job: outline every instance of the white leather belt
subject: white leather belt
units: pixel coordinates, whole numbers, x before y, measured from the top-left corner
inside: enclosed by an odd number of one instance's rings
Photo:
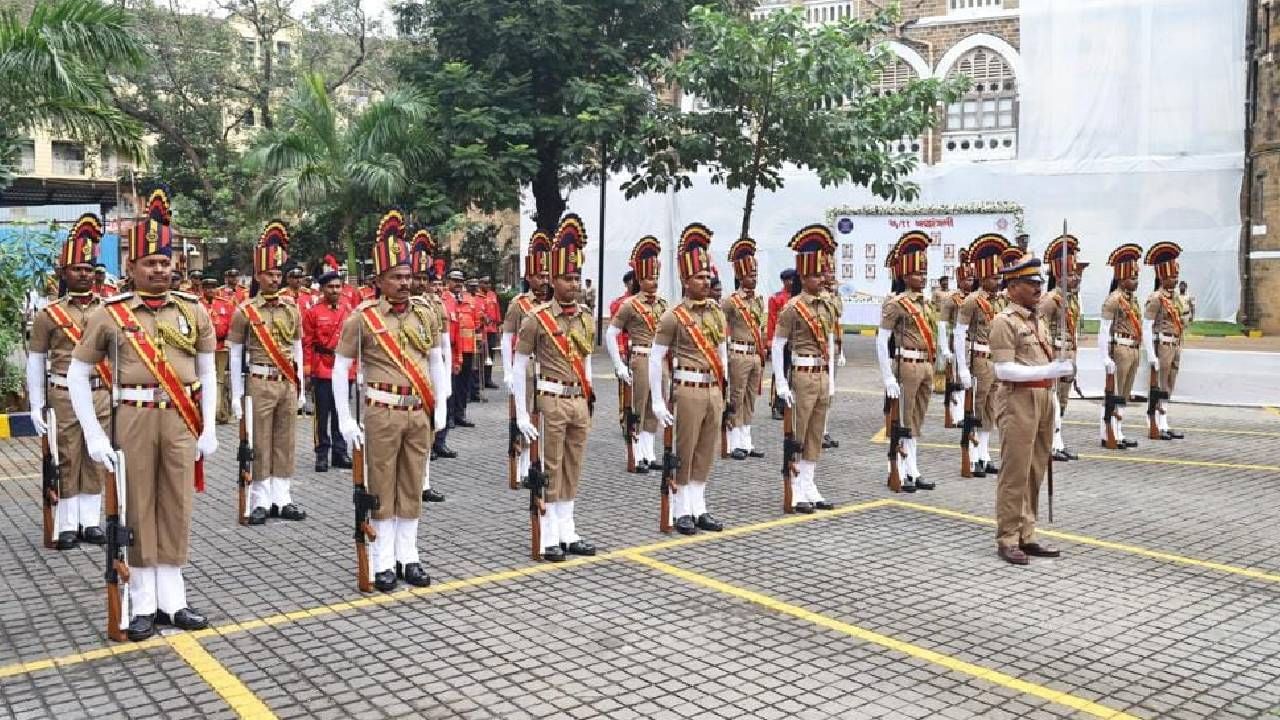
[[[728,349],[731,351],[746,354],[756,354],[757,351],[754,343],[730,342]]]
[[[1066,341],[1060,338],[1054,338],[1053,343],[1054,347],[1059,348],[1066,348],[1075,349],[1075,344],[1072,342]]]
[[[650,354],[651,348],[650,346],[632,346],[630,350],[632,355],[637,356],[646,356]]]
[[[173,401],[171,397],[165,390],[158,387],[148,387],[144,388],[132,387],[120,387],[120,400],[124,401],[150,403],[165,403]],[[192,389],[188,387],[187,390],[189,395]]]
[[[249,367],[250,374],[253,376],[266,379],[281,379],[284,377],[277,367],[264,365],[252,364]]]
[[[414,408],[422,405],[421,399],[414,394],[403,395],[385,391],[366,386],[364,391],[366,400],[394,407],[399,407]]]
[[[1159,333],[1158,338],[1159,342],[1163,343],[1172,344],[1176,344],[1180,342],[1180,338],[1181,337],[1164,333]]]
[[[715,381],[712,373],[678,368],[673,371],[672,377],[675,381],[685,383],[710,384]]]
[[[1134,348],[1138,345],[1135,340],[1131,338],[1121,337],[1113,337],[1112,342],[1117,345]]]
[[[581,386],[574,384],[571,385],[544,378],[538,378],[536,382],[536,389],[538,392],[567,398],[580,397],[583,393]]]
[[[792,359],[792,365],[795,367],[826,367],[828,363],[826,358],[819,356],[813,356],[793,354]]]
[[[972,350],[977,352],[990,353],[990,348],[989,344],[975,342],[971,344]]]
[[[69,381],[65,375],[55,374],[49,374],[49,383],[54,386],[65,389],[69,389]],[[102,387],[102,382],[100,377],[95,374],[90,377],[89,381],[91,389],[98,389]]]
[[[926,361],[930,359],[927,351],[902,348],[898,348],[897,351],[898,355],[904,359],[917,360],[924,360]]]

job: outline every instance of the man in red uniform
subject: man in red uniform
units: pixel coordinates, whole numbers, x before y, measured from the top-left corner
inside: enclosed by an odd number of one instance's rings
[[[334,404],[332,388],[332,376],[335,354],[342,326],[352,308],[342,298],[343,284],[336,271],[330,271],[321,276],[321,300],[307,308],[303,315],[302,325],[305,372],[310,378],[316,405],[315,428],[315,471],[328,472],[331,456],[333,467],[351,469],[351,461],[338,429],[338,419]],[[354,365],[348,379],[355,379]]]
[[[242,303],[248,299],[248,289],[241,284],[239,270],[234,267],[229,267],[223,274],[224,283],[219,291],[222,297],[230,302],[233,306],[237,307]]]
[[[337,270],[341,284],[340,294],[343,301],[353,308],[361,302],[361,294],[359,289],[348,282],[348,275],[345,266],[339,266]],[[331,258],[331,256],[326,257]]]
[[[628,270],[622,277],[625,289],[624,293],[611,301],[609,305],[609,317],[612,318],[617,315],[623,303],[629,298],[639,292],[639,287],[633,270]],[[629,334],[624,331],[617,334],[617,341],[620,357],[630,357],[630,341]]]
[[[106,266],[100,263],[95,265],[94,270],[94,280],[92,288],[93,293],[103,298],[110,297],[118,293],[118,286],[107,278]]]
[[[453,345],[455,335],[454,331],[455,327],[456,304],[453,294],[447,290],[442,276],[443,266],[437,266],[435,273],[431,277],[428,288],[430,292],[437,296],[444,309],[445,333],[442,341],[445,347],[445,361],[450,364],[451,372],[458,362],[456,349]],[[455,459],[458,454],[447,445],[447,437],[452,421],[448,420],[443,427],[436,427],[430,456],[433,461],[438,458]],[[450,395],[445,402],[451,406],[452,400]]]
[[[783,288],[768,299],[767,341],[771,348],[779,315],[794,294],[798,294],[797,275],[793,267],[780,272],[780,278]],[[776,396],[776,381],[771,386],[771,418],[776,419],[781,419],[783,411],[782,403]],[[790,352],[789,344],[783,353],[784,373],[790,373]]]
[[[218,379],[218,400],[216,416],[216,424],[227,424],[231,419],[228,372],[229,356],[226,340],[235,306],[221,294],[216,277],[210,276],[202,279],[200,302],[208,314],[213,325],[216,339],[215,362],[215,369]]]
[[[485,389],[497,389],[498,385],[493,382],[492,376],[494,364],[493,355],[499,348],[499,331],[502,318],[500,303],[497,295],[492,286],[492,279],[488,276],[483,276],[478,281],[479,297],[484,323],[483,327],[486,341],[486,354],[483,373]]]
[[[457,269],[449,273],[449,290],[446,294],[446,306],[450,319],[450,333],[453,352],[452,369],[451,426],[467,428],[475,426],[466,416],[467,405],[471,398],[476,350],[477,313],[474,299],[464,288],[464,274]]]
[[[307,286],[305,273],[301,265],[294,265],[286,272],[286,287],[280,291],[281,295],[292,298],[301,313],[305,313],[306,310],[319,301],[320,297],[318,293]]]

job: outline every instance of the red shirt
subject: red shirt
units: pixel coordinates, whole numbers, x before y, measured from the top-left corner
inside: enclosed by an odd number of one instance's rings
[[[310,377],[321,379],[331,379],[335,356],[334,352],[338,344],[343,323],[353,308],[340,298],[335,308],[322,300],[311,305],[303,313],[302,333],[304,356],[304,371]],[[355,378],[355,368],[354,363],[349,374],[350,379]]]
[[[104,298],[112,296],[118,293],[118,289],[116,285],[108,282],[100,285],[95,283],[93,287],[93,292],[97,295]]]
[[[453,299],[453,309],[450,313],[450,333],[455,355],[460,358],[460,354],[471,354],[476,352],[476,330],[483,325],[484,316],[482,309],[471,294],[465,291],[460,291],[456,294],[452,291],[446,291],[446,310],[449,306],[448,299]]]
[[[291,288],[287,287],[280,291],[281,295],[293,298],[298,308],[300,313],[304,313],[310,307],[320,302],[321,298],[321,294],[306,287],[299,288],[296,292]]]
[[[359,297],[361,301],[365,301],[375,299],[376,295],[375,289],[370,286],[361,286],[359,289]]]
[[[237,284],[234,288],[224,285],[218,289],[220,296],[230,302],[236,307],[248,299],[248,288]]]
[[[771,296],[768,301],[767,340],[771,346],[774,335],[779,315],[786,303],[790,300],[791,296],[787,289],[783,289]]]
[[[481,292],[480,297],[484,319],[483,327],[485,332],[490,334],[494,334],[498,333],[502,322],[500,302],[496,292],[490,290],[486,292]]]
[[[340,293],[341,299],[346,302],[349,306],[353,308],[361,302],[361,293],[356,287],[349,284],[343,283]]]
[[[617,338],[618,348],[622,357],[625,358],[629,356],[629,334],[624,331],[619,333]],[[632,296],[628,293],[625,293],[609,303],[609,313],[611,318],[617,314],[622,304]]]
[[[229,332],[232,317],[236,308],[229,300],[219,295],[214,297],[212,301],[207,300],[203,294],[199,299],[211,319],[217,341],[216,350],[221,351],[226,350],[226,338]]]

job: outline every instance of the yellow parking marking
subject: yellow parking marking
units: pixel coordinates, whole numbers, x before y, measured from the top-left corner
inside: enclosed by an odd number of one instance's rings
[[[885,430],[881,427],[870,439],[872,443],[882,444],[887,441],[887,436]]]
[[[75,653],[27,662],[20,662],[0,667],[0,679],[49,669],[69,666],[117,655],[121,655],[149,649],[164,645],[162,640],[154,638],[143,642],[120,645],[110,645],[97,649],[79,653]]]
[[[1093,546],[1172,563],[1207,569],[1269,582],[1280,583],[1280,574],[1272,573],[1256,569],[1236,566],[1184,556],[1062,531],[1037,528],[1037,533],[1045,536],[1075,543]],[[995,525],[995,521],[989,518],[919,503],[893,499],[890,504],[897,506],[985,525]]]
[[[198,641],[189,635],[183,634],[167,638],[168,643],[206,683],[210,685],[237,714],[240,718],[269,720],[276,717],[260,699],[232,673],[212,656]]]
[[[1263,409],[1272,414],[1280,416],[1280,408],[1273,406],[1267,406]]]
[[[938,665],[951,671],[975,677],[988,682],[1047,700],[1099,718],[1131,718],[1135,717],[1077,696],[1023,680],[999,671],[968,662],[861,627],[826,616],[757,592],[723,582],[707,576],[674,566],[638,553],[623,553],[624,558],[657,571],[686,581],[760,606],[773,611],[806,621],[844,635]]]
[[[1269,437],[1280,437],[1280,432],[1240,430],[1217,428],[1184,426],[1180,425],[1175,429],[1194,432]],[[1086,421],[1064,420],[1063,425],[1084,426],[1096,428],[1100,425],[1098,421]]]

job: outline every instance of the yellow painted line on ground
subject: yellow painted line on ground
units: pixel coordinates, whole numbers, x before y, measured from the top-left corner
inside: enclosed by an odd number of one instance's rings
[[[38,473],[34,473],[30,474],[17,475],[5,476],[0,476],[0,482],[15,480],[25,480],[36,479],[42,476]]]
[[[837,388],[837,392],[842,393],[875,396],[883,397],[883,391],[867,390],[865,389],[841,387],[843,388]]]
[[[698,586],[704,587],[819,626],[847,636],[935,664],[951,671],[975,677],[988,682],[1047,700],[1099,718],[1131,718],[1135,717],[1083,698],[1020,679],[1002,672],[971,663],[858,626],[829,617],[751,590],[732,585],[710,577],[668,564],[638,553],[623,553],[626,559]]]
[[[882,427],[871,437],[870,441],[873,443],[882,444],[887,441],[887,436],[885,431]]]
[[[196,673],[218,693],[237,714],[240,718],[269,720],[277,717],[257,696],[200,644],[198,640],[184,633],[165,639]]]
[[[1037,528],[1037,533],[1062,540],[1117,551],[1172,563],[1207,569],[1269,582],[1280,583],[1280,574],[1204,560],[1189,557],[1101,539],[1069,532]],[[920,503],[891,499],[889,503],[893,505],[974,523],[989,525],[995,525],[994,519]]]
[[[1263,409],[1272,414],[1280,416],[1280,408],[1272,406],[1267,406]]]
[[[1256,431],[1201,427],[1194,427],[1178,425],[1176,429],[1181,430],[1219,434],[1225,434],[1270,437],[1280,437],[1280,432]],[[1084,426],[1096,428],[1100,425],[1098,421],[1084,421],[1064,420],[1063,425]]]
[[[893,499],[878,499],[844,506],[820,514],[806,515],[788,515],[766,521],[731,528],[719,533],[702,533],[696,536],[680,537],[617,550],[590,557],[580,557],[561,563],[541,563],[483,575],[447,581],[424,588],[403,589],[393,593],[373,594],[320,606],[280,613],[261,618],[222,623],[203,630],[187,633],[183,636],[198,641],[212,637],[221,637],[268,628],[308,619],[321,618],[345,612],[401,602],[416,597],[433,595],[500,582],[617,559],[629,554],[648,553],[740,536],[752,533],[837,517],[893,504]],[[58,667],[62,667],[163,645],[163,640],[154,639],[139,643],[106,646],[100,649],[30,662],[0,666],[0,679]]]

